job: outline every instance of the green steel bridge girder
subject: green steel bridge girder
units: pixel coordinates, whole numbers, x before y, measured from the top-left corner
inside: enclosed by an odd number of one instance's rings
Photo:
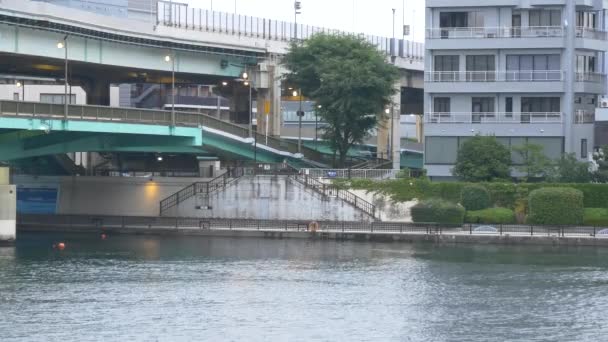
[[[0,161],[9,161],[19,159],[73,152],[128,152],[185,153],[198,154],[210,152],[232,159],[256,160],[262,163],[272,163],[292,158],[264,148],[261,143],[256,147],[251,143],[201,131],[199,127],[185,127],[111,122],[26,118],[0,117]]]
[[[104,122],[49,120],[30,118],[0,118],[0,161],[8,161],[18,159],[63,153],[92,151],[101,152],[166,152],[201,153],[202,137],[200,128],[180,127]]]

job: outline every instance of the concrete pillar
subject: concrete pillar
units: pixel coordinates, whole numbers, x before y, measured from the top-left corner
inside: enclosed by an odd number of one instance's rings
[[[575,50],[576,22],[576,5],[574,1],[566,1],[565,12],[565,21],[567,22],[566,31],[566,39],[563,70],[565,70],[565,83],[564,110],[564,144],[566,153],[572,153],[577,151],[573,137],[573,132],[574,100],[575,96],[574,87],[575,78],[576,56]]]
[[[83,82],[83,88],[87,94],[87,104],[91,105],[110,106],[110,82],[103,80],[95,80],[88,82]]]
[[[378,156],[384,158],[393,160],[393,169],[400,169],[400,144],[401,138],[400,125],[401,103],[401,82],[399,82],[395,85],[396,91],[392,99],[392,105],[389,109],[389,113],[385,116],[385,120],[380,121],[377,130],[377,148]]]
[[[266,131],[265,120],[268,119],[268,135],[278,137],[281,133],[282,122],[281,99],[281,78],[279,65],[274,60],[260,65],[256,77],[256,84],[258,89],[257,100],[257,109],[260,114],[258,124],[258,132],[264,134]],[[269,107],[269,113],[267,119],[265,116],[265,106]]]
[[[9,168],[4,167],[0,167],[0,245],[11,244],[16,240],[16,187],[9,184]]]

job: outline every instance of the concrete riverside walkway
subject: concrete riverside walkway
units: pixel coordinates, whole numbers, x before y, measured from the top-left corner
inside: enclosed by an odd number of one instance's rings
[[[18,225],[19,232],[62,232],[124,234],[179,236],[240,237],[245,238],[306,239],[368,241],[385,242],[400,242],[463,243],[521,245],[588,246],[597,246],[608,247],[608,235],[603,234],[600,228],[586,227],[563,227],[515,226],[501,227],[501,232],[475,232],[473,228],[445,228],[435,225],[400,224],[396,223],[320,222],[318,231],[309,231],[307,222],[225,219],[175,218],[159,218],[125,217],[45,216],[30,215],[20,218]]]

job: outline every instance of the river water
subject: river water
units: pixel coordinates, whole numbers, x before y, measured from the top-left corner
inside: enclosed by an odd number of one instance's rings
[[[104,241],[98,235],[22,234],[16,247],[0,248],[0,341],[607,341],[608,337],[605,315],[608,310],[608,250],[583,248],[412,245],[323,241],[123,236],[110,236]],[[65,241],[67,248],[62,251],[52,250],[52,243]]]

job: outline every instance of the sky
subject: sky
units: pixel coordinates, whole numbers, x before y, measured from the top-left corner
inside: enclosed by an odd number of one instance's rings
[[[298,23],[382,36],[391,37],[393,31],[392,26],[393,18],[392,9],[395,8],[395,34],[397,38],[402,38],[402,27],[403,23],[412,27],[414,41],[424,42],[424,0],[301,0],[302,6],[302,14],[298,15]],[[240,14],[245,14],[257,17],[281,20],[294,22],[293,0],[175,0],[175,2],[188,2],[192,7],[210,9],[212,5],[214,10],[233,13],[236,5],[236,11]]]

